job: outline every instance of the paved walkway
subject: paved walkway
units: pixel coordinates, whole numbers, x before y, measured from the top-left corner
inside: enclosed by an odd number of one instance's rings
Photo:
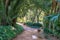
[[[38,38],[37,36],[33,36],[37,34],[37,29],[34,29],[26,26],[26,25],[20,24],[20,25],[22,25],[24,29],[24,32],[16,37],[15,39],[12,40],[45,40],[45,39]],[[19,24],[19,23],[18,23]]]
[[[17,37],[12,40],[60,40],[55,38],[57,37],[52,37],[52,35],[49,39],[45,39],[39,38],[35,35],[37,35],[37,29],[34,29],[22,24],[18,23],[20,25],[24,28],[24,32],[22,34],[18,35],[17,36]]]

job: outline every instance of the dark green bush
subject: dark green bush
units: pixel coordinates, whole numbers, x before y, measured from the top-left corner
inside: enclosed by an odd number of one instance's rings
[[[42,27],[42,24],[38,23],[33,23],[33,26],[38,26]]]
[[[15,27],[11,26],[0,26],[0,40],[10,40],[15,37],[17,37],[15,36],[23,31],[23,30],[22,26],[18,25],[15,25]]]
[[[34,28],[38,28],[42,27],[42,24],[38,23],[26,22],[25,24],[30,27]]]
[[[53,34],[53,31],[51,30],[48,29],[50,28],[44,28],[44,32],[48,34]]]
[[[33,26],[33,23],[31,22],[26,22],[25,24],[28,26]]]

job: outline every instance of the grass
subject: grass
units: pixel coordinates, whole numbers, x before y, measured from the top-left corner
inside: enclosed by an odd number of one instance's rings
[[[22,26],[16,24],[15,27],[8,25],[10,26],[0,26],[0,40],[10,40],[15,37],[17,36],[15,35],[22,33],[24,29],[23,28]]]

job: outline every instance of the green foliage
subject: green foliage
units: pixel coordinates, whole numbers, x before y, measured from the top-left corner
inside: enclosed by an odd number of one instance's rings
[[[44,32],[48,34],[53,34],[52,30],[49,30],[49,28],[44,28]]]
[[[22,32],[23,30],[22,26],[18,25],[14,26],[16,27],[10,26],[0,26],[0,40],[10,40],[15,37],[16,37],[17,34]]]
[[[59,33],[60,29],[60,21],[59,23],[60,17],[59,19],[60,15],[60,14],[56,14],[58,15],[54,15],[47,17],[49,16],[45,17],[44,23],[45,25],[44,24],[45,28],[44,30],[46,33],[50,33],[51,35],[51,33],[56,36],[59,36],[60,36],[60,31]],[[50,18],[49,19],[49,17],[50,17]],[[59,35],[57,35],[57,34],[58,34]]]
[[[3,16],[3,18],[5,17],[6,22],[10,24],[12,24],[13,19],[17,18],[18,17],[22,18],[23,17],[25,16],[29,8],[30,9],[34,9],[34,11],[37,7],[37,11],[40,7],[41,10],[46,11],[50,10],[51,6],[51,0],[10,0],[9,4],[7,8],[8,8],[7,12],[8,16],[6,14],[6,10],[5,6],[7,5],[3,4],[6,2],[4,0],[0,0],[1,5],[0,6],[1,15],[0,13],[1,16],[2,15],[1,17],[0,15],[0,21],[1,20]],[[37,15],[37,17],[38,17],[38,16]],[[32,18],[33,18],[33,17],[32,16]]]
[[[22,13],[20,12],[22,8],[23,9],[24,7],[23,7],[24,6],[23,3],[24,3],[24,0],[9,0],[9,4],[8,4],[8,1],[7,4],[8,5],[7,8],[5,7],[7,5],[5,4],[7,0],[0,0],[0,25],[3,23],[2,20],[5,20],[6,23],[8,23],[9,25],[12,25],[13,22],[12,22],[14,19],[17,19],[18,16],[22,16],[23,17],[22,15],[26,13]],[[23,10],[22,12],[24,12]],[[23,6],[22,5],[23,5]],[[25,9],[24,10],[25,10]]]
[[[22,26],[17,24],[14,26],[16,29],[18,34],[22,32],[24,30]]]
[[[38,23],[33,23],[33,26],[38,26],[42,27],[42,24]]]
[[[38,28],[42,27],[42,24],[38,23],[26,22],[25,24],[30,27],[34,28]]]
[[[51,15],[49,16],[45,16],[43,21],[44,23],[44,27],[48,27],[49,25],[50,19],[55,15]]]
[[[51,9],[52,0],[33,0],[33,4],[34,3],[36,7],[43,9],[42,10],[47,12],[48,11]]]

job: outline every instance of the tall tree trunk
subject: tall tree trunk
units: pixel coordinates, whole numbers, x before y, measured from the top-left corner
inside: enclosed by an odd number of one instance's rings
[[[39,17],[41,13],[41,10],[37,10],[37,23],[39,23]]]
[[[8,9],[9,11],[8,7],[9,9],[10,0],[6,0],[5,3],[5,7],[6,11],[5,9],[6,15],[5,14],[6,20],[6,25],[10,24],[9,23],[8,21],[7,23],[8,17]]]
[[[37,20],[38,18],[37,17],[38,13],[37,9],[38,10],[36,7],[35,11],[35,15],[34,13],[35,17],[35,21],[37,24]]]
[[[59,1],[57,5],[58,7],[57,12],[60,13],[60,3]]]
[[[3,18],[2,16],[1,25],[7,25],[7,22],[8,12],[9,0],[4,0],[5,5],[4,3],[5,7],[5,11],[4,15],[5,14]]]
[[[57,3],[56,0],[52,0],[52,6],[51,13],[53,11],[55,14],[56,12]]]
[[[9,0],[6,0],[5,4],[6,12],[6,16],[8,16],[8,10],[9,4]]]

